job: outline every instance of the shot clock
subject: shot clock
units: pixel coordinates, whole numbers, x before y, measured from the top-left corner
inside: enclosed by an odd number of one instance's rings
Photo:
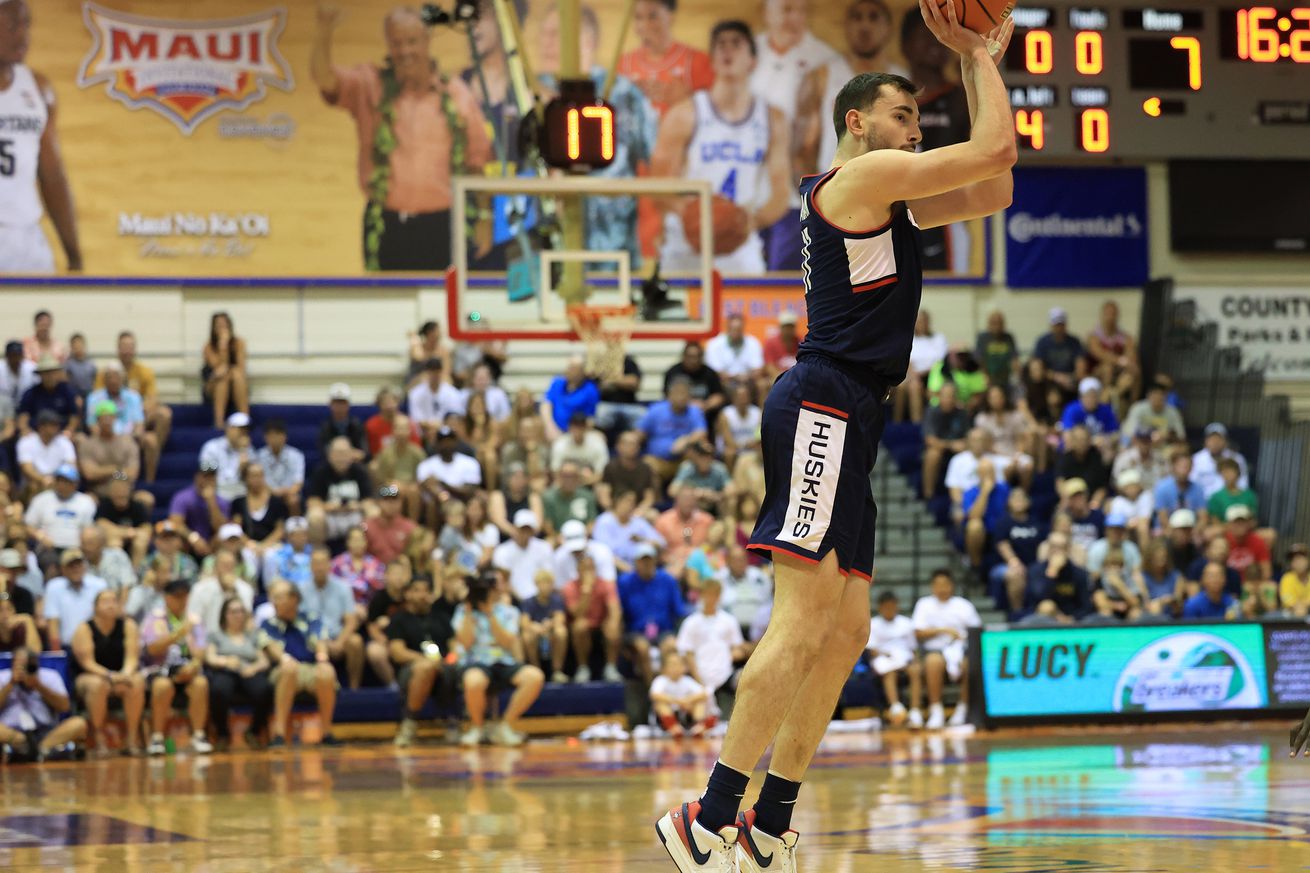
[[[566,80],[560,83],[560,95],[545,106],[540,133],[540,149],[544,160],[550,166],[576,172],[585,172],[610,165],[615,157],[615,118],[613,108],[606,102],[597,98],[594,82],[587,80]]]
[[[1303,158],[1310,153],[1310,6],[1217,6],[1206,2],[1147,4],[1111,1],[1099,4],[1018,6],[1011,13],[1017,28],[1005,64],[1017,138],[1026,160],[1076,157],[1120,159],[1213,158]]]

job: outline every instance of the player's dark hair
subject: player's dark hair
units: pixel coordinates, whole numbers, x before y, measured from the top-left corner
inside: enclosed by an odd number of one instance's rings
[[[847,133],[846,116],[850,110],[865,110],[877,100],[881,93],[881,88],[885,85],[911,96],[915,95],[919,89],[914,83],[902,76],[890,73],[877,72],[860,74],[851,79],[839,92],[834,104],[833,121],[839,143]]]
[[[434,591],[434,582],[430,577],[421,574],[415,576],[409,580],[405,587],[406,591],[416,586],[424,586],[430,591]]]
[[[664,6],[671,12],[677,12],[677,0],[651,0],[651,2],[657,2]]]
[[[737,19],[721,21],[715,24],[710,33],[709,46],[712,51],[719,37],[727,33],[735,33],[742,36],[748,44],[753,57],[757,56],[757,49],[750,26],[744,21]]]
[[[896,594],[890,590],[888,590],[881,593],[878,598],[877,603],[879,607],[888,602],[896,602],[898,598]]]
[[[936,581],[936,578],[943,577],[949,581],[954,585],[955,581],[954,576],[951,570],[945,567],[934,570],[930,578],[930,583]]]
[[[892,14],[890,9],[885,0],[851,0],[847,8],[848,12],[857,6],[866,4],[875,6],[889,22],[892,20]]]

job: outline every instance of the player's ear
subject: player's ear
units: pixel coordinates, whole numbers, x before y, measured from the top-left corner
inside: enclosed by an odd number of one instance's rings
[[[853,108],[848,110],[845,116],[847,134],[858,138],[863,136],[865,126],[863,117],[858,109]]]

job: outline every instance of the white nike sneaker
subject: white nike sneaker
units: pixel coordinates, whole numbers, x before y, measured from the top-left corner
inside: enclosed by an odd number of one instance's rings
[[[797,832],[788,829],[781,837],[774,837],[753,827],[755,810],[749,810],[738,815],[737,826],[738,832],[736,851],[739,873],[796,873],[797,869],[796,854]]]
[[[941,704],[930,706],[930,713],[926,724],[927,730],[941,730],[945,725],[945,719],[943,710]]]
[[[898,726],[903,723],[907,715],[907,711],[905,707],[902,703],[898,702],[889,707],[887,711],[888,722],[894,726]]]
[[[924,721],[921,709],[915,708],[909,711],[907,722],[907,727],[912,730],[921,730],[924,726]]]
[[[948,722],[949,726],[956,727],[962,726],[968,724],[968,708],[966,704],[960,703],[956,707],[951,718]]]
[[[695,822],[700,809],[700,801],[694,801],[670,810],[656,824],[657,834],[680,873],[738,873],[735,845],[738,837],[738,829],[731,825],[723,827],[717,835]]]

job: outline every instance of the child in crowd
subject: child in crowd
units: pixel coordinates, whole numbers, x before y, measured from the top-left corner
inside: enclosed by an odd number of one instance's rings
[[[665,655],[661,673],[653,681],[650,690],[651,704],[661,726],[671,737],[680,738],[690,733],[692,737],[701,737],[717,720],[707,715],[709,695],[707,689],[687,674],[686,663],[682,656],[673,651]]]
[[[551,681],[558,683],[568,682],[568,676],[562,671],[568,649],[568,626],[565,603],[560,593],[555,590],[555,577],[549,569],[540,569],[535,573],[536,595],[521,602],[519,606],[523,614],[522,635],[526,662],[534,666],[544,667],[548,661],[552,669]]]

